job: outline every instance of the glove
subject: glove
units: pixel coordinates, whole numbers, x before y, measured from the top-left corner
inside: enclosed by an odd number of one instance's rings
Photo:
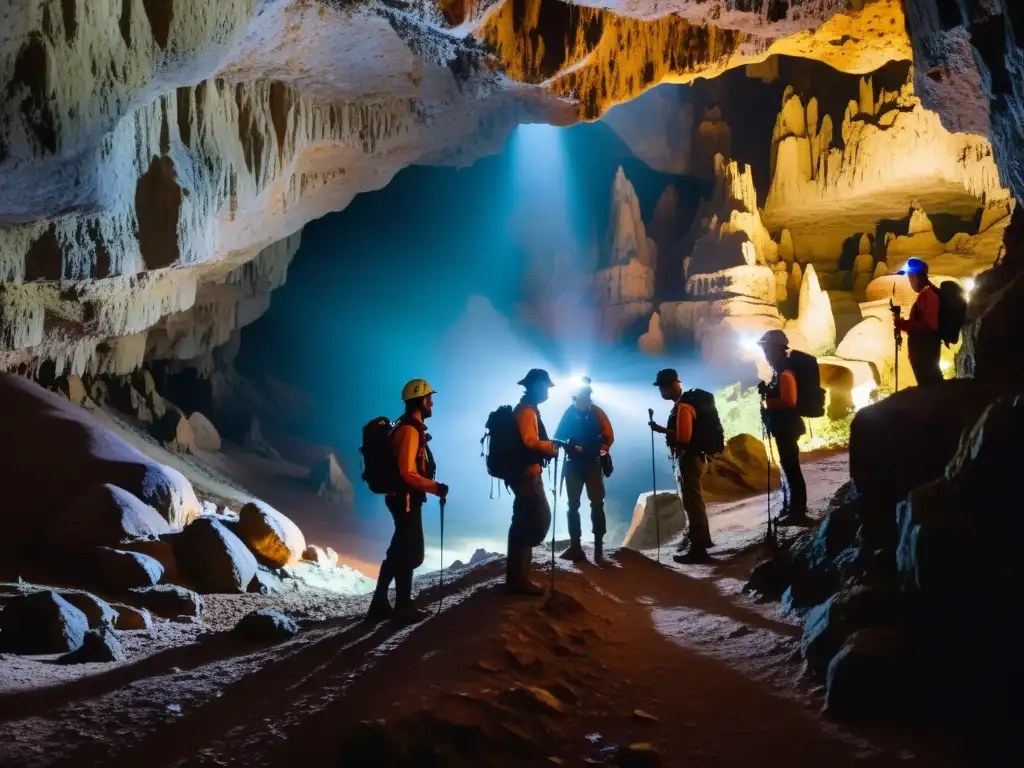
[[[437,483],[437,496],[441,499],[446,499],[449,492],[449,486],[442,483]]]
[[[768,384],[763,381],[759,381],[757,387],[760,396],[765,397],[768,391]]]

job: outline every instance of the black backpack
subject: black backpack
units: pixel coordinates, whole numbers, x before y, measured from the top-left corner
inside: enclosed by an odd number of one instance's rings
[[[521,477],[526,469],[525,448],[522,443],[513,406],[504,405],[489,414],[485,427],[485,433],[481,440],[482,453],[485,457],[487,470],[489,475],[509,483]]]
[[[681,402],[689,404],[694,408],[696,416],[694,420],[692,437],[689,445],[691,449],[708,456],[723,453],[725,446],[724,432],[717,409],[714,395],[706,391],[698,389],[691,389],[682,394]]]
[[[939,333],[941,340],[948,346],[958,342],[961,330],[966,321],[967,311],[967,301],[966,294],[963,288],[958,282],[951,280],[941,282],[936,291],[940,301],[939,310]]]
[[[362,456],[363,468],[361,477],[373,493],[384,495],[397,492],[401,485],[397,462],[391,442],[392,423],[386,416],[373,419],[364,426],[362,432],[362,444],[360,450]]]
[[[796,411],[799,416],[809,418],[817,418],[825,415],[825,408],[826,394],[820,383],[820,371],[817,358],[800,350],[791,350],[789,357],[788,370],[792,371],[796,379],[797,385],[797,402]]]

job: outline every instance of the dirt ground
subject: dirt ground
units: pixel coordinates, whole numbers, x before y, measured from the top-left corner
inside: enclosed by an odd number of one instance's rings
[[[852,731],[820,715],[821,693],[802,677],[798,654],[799,623],[772,605],[759,605],[740,592],[751,563],[764,554],[755,543],[763,534],[765,496],[712,509],[716,564],[687,568],[671,563],[669,542],[658,565],[655,552],[614,551],[608,568],[557,563],[555,600],[510,598],[501,589],[503,557],[484,562],[445,584],[443,610],[416,627],[370,626],[359,620],[368,598],[305,587],[273,596],[207,596],[203,624],[183,625],[159,621],[151,631],[120,634],[129,653],[128,664],[79,666],[73,678],[47,675],[53,661],[0,656],[5,684],[0,692],[0,762],[6,766],[204,766],[208,765],[495,766],[659,764],[621,762],[649,749],[667,766],[951,764],[921,749],[904,733]],[[246,646],[225,631],[247,610],[272,604],[302,620],[299,636],[280,645]],[[846,477],[845,456],[833,456],[807,466],[811,497],[819,506]],[[438,590],[435,573],[419,581],[421,604],[436,611]],[[549,584],[550,550],[537,548],[535,577]]]

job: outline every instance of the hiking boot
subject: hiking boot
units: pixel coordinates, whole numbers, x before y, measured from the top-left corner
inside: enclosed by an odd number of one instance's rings
[[[596,539],[594,546],[594,563],[600,565],[605,565],[607,562],[604,557],[603,548],[603,543],[600,539]]]
[[[705,564],[713,561],[709,554],[703,549],[690,547],[692,548],[684,554],[680,554],[674,555],[672,559],[677,563],[682,564]]]
[[[545,594],[544,589],[529,580],[522,580],[524,581],[506,582],[506,589],[509,594],[535,597],[539,597]]]
[[[587,560],[585,553],[579,541],[574,540],[566,550],[560,555],[560,559],[571,561],[575,563],[583,562]]]
[[[813,520],[808,515],[805,511],[788,511],[781,515],[776,520],[776,525],[787,526],[809,526],[813,524]]]
[[[364,620],[371,623],[379,623],[392,617],[394,611],[391,605],[386,598],[381,600],[376,597],[372,600]]]
[[[397,606],[392,613],[392,620],[406,624],[410,624],[419,622],[426,618],[430,614],[418,608],[411,602]]]

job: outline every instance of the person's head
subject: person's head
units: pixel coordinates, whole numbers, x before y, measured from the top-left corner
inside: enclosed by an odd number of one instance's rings
[[[789,342],[788,338],[784,332],[778,329],[774,329],[767,332],[759,339],[758,344],[761,348],[767,361],[776,370],[786,358],[789,347]]]
[[[661,397],[665,400],[677,401],[682,392],[682,389],[677,372],[673,369],[663,369],[658,372],[654,384],[659,390]]]
[[[928,276],[929,272],[927,263],[920,259],[916,258],[909,258],[903,270],[900,270],[897,274],[907,276],[909,284],[915,293],[919,293],[929,282]]]
[[[402,398],[405,404],[405,411],[406,415],[418,414],[420,418],[427,419],[432,415],[433,397],[435,391],[424,379],[413,379],[406,384],[402,392]]]
[[[582,387],[578,390],[574,396],[574,403],[578,410],[585,411],[592,405],[592,392],[589,379],[585,379]]]
[[[517,383],[525,388],[524,398],[529,402],[537,404],[545,402],[548,398],[549,391],[554,384],[549,375],[544,369],[531,369],[528,374]]]

